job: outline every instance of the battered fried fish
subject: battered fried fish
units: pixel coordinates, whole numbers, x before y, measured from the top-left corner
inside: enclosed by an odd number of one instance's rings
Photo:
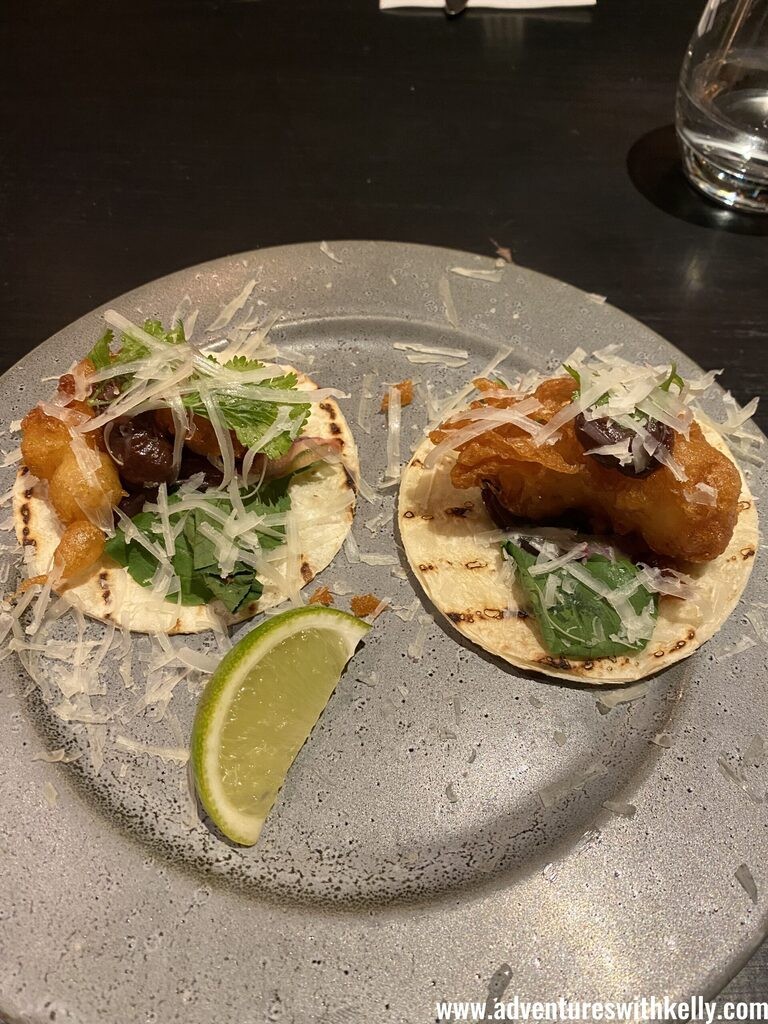
[[[458,446],[458,457],[451,474],[452,483],[459,488],[489,488],[503,509],[530,522],[555,519],[574,512],[587,519],[592,530],[599,533],[636,534],[657,554],[688,562],[710,562],[726,549],[737,521],[741,481],[737,469],[728,458],[708,443],[695,420],[690,426],[688,434],[674,433],[673,457],[685,479],[678,479],[668,466],[660,466],[644,477],[627,476],[587,455],[576,434],[574,419],[569,419],[548,443],[537,444],[531,435],[514,423],[501,424]],[[572,400],[578,385],[570,377],[559,377],[544,381],[533,392],[541,407],[528,414],[529,419],[543,425]],[[478,381],[485,398],[472,407],[492,406],[514,409],[521,399],[506,397],[493,398],[495,387],[488,381]],[[435,444],[446,439],[450,432],[467,425],[470,420],[462,418],[443,424],[429,435]]]

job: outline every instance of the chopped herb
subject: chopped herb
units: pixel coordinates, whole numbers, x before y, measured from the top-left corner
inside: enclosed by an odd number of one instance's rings
[[[661,384],[659,386],[661,390],[668,392],[673,384],[677,387],[679,391],[682,391],[685,384],[683,378],[678,375],[676,371],[677,369],[676,364],[672,363],[671,366],[670,372],[666,380]]]
[[[577,385],[577,389],[574,392],[571,401],[575,401],[580,397],[581,391],[581,375],[576,369],[564,363],[563,367],[569,375],[573,378]],[[606,392],[598,398],[594,404],[597,406],[605,404],[609,401],[609,392]]]
[[[96,344],[88,355],[97,370],[101,370],[111,366],[126,364],[146,358],[150,350],[144,342],[128,334],[122,334],[119,347],[113,353],[114,334],[109,328]],[[133,374],[115,375],[108,380],[97,383],[88,401],[94,408],[103,409],[118,397],[129,385],[133,379]],[[159,320],[146,319],[143,326],[145,332],[161,341],[174,345],[185,343],[184,328],[180,321],[172,331],[166,331]]]
[[[563,364],[563,367],[566,371],[575,381],[579,390],[580,390],[581,386],[581,380],[580,373],[575,369],[567,364]]]
[[[286,453],[306,422],[310,408],[310,403],[293,403],[283,406],[278,403],[254,400],[221,392],[216,395],[216,404],[227,427],[234,431],[239,441],[246,447],[257,445],[259,441],[275,422],[281,408],[288,408],[289,427],[268,442],[262,450],[270,459],[277,459]],[[295,388],[298,378],[294,372],[260,381],[257,387],[289,390]],[[240,356],[235,357],[224,364],[226,368],[243,372],[263,368],[263,363]],[[206,409],[198,393],[192,393],[183,398],[184,405],[197,415],[207,416]]]
[[[641,650],[648,644],[658,613],[658,596],[639,585],[627,600],[637,616],[647,616],[649,626],[648,635],[632,641],[628,639],[622,619],[611,603],[568,572],[566,565],[547,573],[534,576],[528,571],[536,562],[536,555],[509,541],[503,546],[514,560],[518,571],[515,576],[520,582],[528,603],[528,610],[536,617],[543,645],[549,654],[582,659],[612,656]],[[603,555],[593,555],[578,563],[600,586],[616,592],[629,586],[637,577],[638,569],[632,562],[622,556],[611,559]],[[547,608],[544,598],[547,581],[553,575],[557,581],[554,604]],[[567,578],[569,582],[567,591],[561,584]]]
[[[242,445],[248,448],[255,446],[276,421],[281,409],[287,409],[289,423],[286,429],[268,441],[262,451],[271,459],[277,459],[286,453],[306,422],[310,409],[310,403],[290,403],[268,402],[214,390],[215,401],[227,428],[233,431]],[[112,366],[131,363],[147,358],[151,351],[144,342],[128,333],[121,334],[119,347],[113,352],[114,334],[108,329],[88,355],[97,370]],[[89,400],[91,405],[102,411],[128,387],[133,379],[132,373],[113,377],[96,385]],[[180,320],[172,330],[166,330],[158,319],[146,319],[143,325],[144,331],[159,341],[172,345],[183,345],[186,341],[183,324]],[[295,373],[287,373],[261,381],[253,387],[289,390],[296,388],[298,378]],[[236,356],[223,365],[229,369],[244,372],[264,368],[262,362],[241,356]],[[183,396],[183,404],[196,415],[208,418],[207,409],[197,391]],[[209,359],[215,366],[220,365],[212,355]],[[202,380],[202,375],[198,374],[195,379]]]
[[[94,366],[96,370],[102,370],[111,364],[111,351],[110,347],[114,337],[113,333],[111,329],[107,329],[105,332],[92,348],[87,357]]]

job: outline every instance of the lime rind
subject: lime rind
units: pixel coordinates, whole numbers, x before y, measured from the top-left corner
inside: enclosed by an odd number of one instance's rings
[[[249,675],[277,646],[301,633],[330,633],[341,644],[345,665],[354,653],[356,646],[371,628],[369,624],[347,613],[329,608],[312,606],[291,610],[271,618],[250,632],[229,651],[210,679],[200,700],[193,725],[191,743],[191,761],[197,792],[206,811],[223,834],[241,845],[252,845],[259,839],[271,802],[263,814],[245,813],[228,795],[220,767],[220,742],[230,709]],[[330,670],[334,678],[326,677],[329,698],[343,671],[343,664],[340,670]],[[310,728],[299,736],[303,743],[327,702],[326,698],[312,717]],[[287,761],[279,781],[280,786],[296,752],[286,756]]]

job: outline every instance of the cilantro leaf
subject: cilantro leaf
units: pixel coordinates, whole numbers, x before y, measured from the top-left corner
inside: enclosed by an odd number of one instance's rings
[[[88,358],[94,366],[96,370],[101,370],[109,366],[111,362],[111,352],[110,347],[114,337],[113,333],[111,329],[107,329],[88,354]]]
[[[281,407],[277,402],[269,402],[221,393],[217,396],[217,404],[226,425],[229,429],[234,431],[239,441],[246,447],[254,447],[273,425]],[[309,414],[310,403],[291,403],[288,409],[290,427],[269,441],[262,451],[271,459],[277,459],[288,451],[295,437],[300,433]],[[291,372],[259,382],[258,387],[288,390],[295,388],[298,380],[296,374]],[[264,367],[263,363],[240,356],[236,356],[223,365],[228,368],[243,372]],[[207,410],[198,393],[194,392],[183,398],[184,405],[194,413],[207,417]]]
[[[650,636],[631,642],[610,639],[623,634],[622,619],[609,601],[569,574],[566,566],[541,575],[532,576],[528,569],[536,562],[536,556],[510,541],[503,545],[517,566],[517,577],[527,600],[529,610],[536,618],[543,645],[551,655],[585,659],[612,656],[639,651],[647,646]],[[636,578],[638,571],[633,563],[621,556],[612,560],[603,555],[593,555],[580,563],[583,569],[605,587],[615,590],[621,589]],[[648,610],[654,623],[658,614],[658,596],[640,585],[627,599],[638,616]],[[574,586],[570,593],[558,588],[554,605],[546,607],[543,600],[548,577],[553,575],[561,582],[568,577]]]
[[[145,332],[158,340],[170,344],[184,344],[186,340],[183,322],[179,320],[176,325],[169,330],[165,329],[161,321],[156,319],[146,319],[143,326]]]
[[[563,364],[563,367],[566,371],[575,381],[577,385],[577,391],[575,394],[579,393],[581,386],[581,380],[580,373],[574,368],[567,364]]]
[[[109,328],[92,349],[88,356],[98,371],[109,366],[126,364],[146,358],[150,350],[145,343],[129,334],[121,334],[119,349],[113,353],[114,334]],[[96,385],[88,401],[90,405],[97,408],[106,406],[128,387],[133,378],[130,373],[113,377]],[[179,344],[185,342],[183,323],[179,322],[174,330],[166,332],[159,320],[146,319],[143,326],[146,332],[159,340],[172,344]]]
[[[249,448],[255,446],[273,426],[281,409],[288,409],[289,428],[272,438],[262,450],[269,459],[277,459],[288,452],[295,437],[299,435],[309,415],[310,403],[289,403],[270,402],[221,392],[215,397],[226,428],[234,432],[241,444]],[[143,341],[128,333],[121,334],[119,347],[113,352],[111,348],[114,341],[113,331],[109,330],[96,344],[89,356],[97,369],[139,361],[149,356],[149,349]],[[95,407],[106,406],[128,387],[134,377],[130,374],[116,376],[97,385],[88,402]],[[160,320],[150,318],[144,321],[143,328],[145,332],[160,341],[172,345],[184,344],[186,340],[183,323],[179,320],[171,330],[166,330]],[[291,372],[260,381],[257,388],[269,388],[277,391],[294,389],[298,381],[297,375]],[[264,366],[263,362],[236,355],[224,365],[229,369],[243,372],[260,369]],[[197,391],[184,396],[183,403],[193,413],[208,419],[208,412]],[[218,365],[214,356],[208,356],[212,362]]]

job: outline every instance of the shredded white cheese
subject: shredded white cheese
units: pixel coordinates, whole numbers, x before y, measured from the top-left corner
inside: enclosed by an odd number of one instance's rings
[[[755,640],[744,634],[740,639],[722,651],[718,651],[714,659],[719,662],[746,652],[757,645]]]
[[[487,408],[480,410],[471,410],[467,412],[467,418],[473,417],[467,426],[451,432],[443,440],[427,453],[423,463],[426,469],[432,469],[443,456],[456,449],[462,444],[494,429],[497,424],[512,423],[537,432],[540,426],[527,419],[527,413],[534,411],[540,407],[538,400],[531,397],[521,402],[513,409],[503,409]],[[459,414],[461,419],[466,418]]]
[[[419,628],[415,637],[407,647],[407,655],[414,660],[420,660],[423,655],[426,642],[429,633],[432,626],[432,620],[430,616],[423,614],[419,616]]]
[[[256,285],[256,279],[254,278],[247,282],[239,294],[223,307],[219,314],[215,319],[206,329],[206,333],[212,333],[220,330],[227,326],[232,320],[236,313],[243,308],[250,297]]]
[[[369,552],[360,554],[360,562],[366,564],[375,566],[392,565],[400,564],[398,558],[393,555],[382,553]]]
[[[363,378],[359,403],[357,413],[357,422],[359,427],[365,432],[370,434],[371,430],[371,424],[372,404],[374,397],[373,385],[375,378],[373,373],[366,373]]]
[[[356,540],[351,530],[347,535],[344,542],[344,547],[345,555],[349,564],[355,564],[360,563],[360,551]]]
[[[489,283],[499,283],[502,278],[502,269],[497,267],[490,269],[471,268],[456,266],[450,268],[450,273],[462,277]]]
[[[422,355],[442,356],[466,360],[469,354],[467,350],[452,347],[430,346],[419,343],[403,342],[394,342],[392,348],[406,352],[411,352]]]
[[[386,482],[393,482],[399,480],[401,471],[401,397],[399,389],[391,385],[388,389],[389,402],[387,411],[388,421],[387,448],[387,464],[384,478]]]
[[[444,307],[446,318],[452,326],[458,327],[458,317],[449,282],[447,275],[440,278],[438,286],[438,291]]]
[[[321,251],[328,259],[337,264],[343,264],[343,260],[338,257],[331,249],[326,241],[321,241],[319,248]]]
[[[758,901],[758,889],[751,871],[747,865],[743,863],[736,869],[735,874],[736,879],[749,897],[751,902],[756,905]]]
[[[159,758],[164,761],[169,761],[180,764],[185,764],[189,758],[189,752],[186,748],[170,747],[162,747],[146,744],[123,735],[117,735],[115,739],[115,745],[117,749],[134,754],[142,754]]]

